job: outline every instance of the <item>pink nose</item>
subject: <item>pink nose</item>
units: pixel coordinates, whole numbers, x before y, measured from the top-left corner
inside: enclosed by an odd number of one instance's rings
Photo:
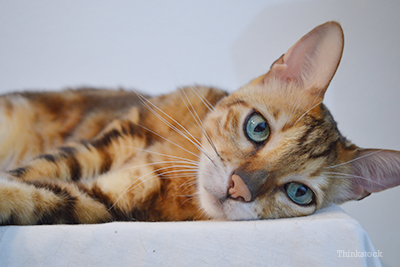
[[[231,178],[231,182],[232,181],[228,190],[229,196],[235,199],[240,199],[240,198],[244,199],[244,201],[248,202],[251,200],[252,196],[250,191],[240,176],[236,174],[233,174]]]

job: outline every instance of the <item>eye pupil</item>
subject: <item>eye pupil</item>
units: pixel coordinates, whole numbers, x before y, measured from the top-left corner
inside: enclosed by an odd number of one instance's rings
[[[299,187],[296,192],[295,196],[298,197],[304,196],[307,192],[307,187],[306,189],[303,185],[302,187]]]
[[[263,123],[259,123],[255,128],[254,131],[257,132],[262,132],[266,130],[266,124],[264,121]]]

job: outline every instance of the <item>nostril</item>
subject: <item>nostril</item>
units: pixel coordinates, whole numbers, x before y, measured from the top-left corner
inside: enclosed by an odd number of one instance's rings
[[[228,186],[228,190],[234,187],[235,185],[233,179],[232,181],[232,176],[229,180]]]
[[[239,175],[235,174],[233,174],[230,179],[229,184],[228,192],[231,198],[238,200],[247,202],[251,201],[252,196],[250,191],[247,186]]]
[[[246,200],[242,197],[241,196],[234,198],[231,196],[231,198],[237,201],[243,202],[247,202],[249,201],[244,201]]]

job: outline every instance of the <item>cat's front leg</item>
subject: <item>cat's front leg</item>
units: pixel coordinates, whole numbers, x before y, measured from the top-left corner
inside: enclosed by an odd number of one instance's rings
[[[12,177],[28,181],[34,181],[42,177],[59,181],[71,182],[84,181],[108,172],[114,169],[118,169],[126,160],[130,158],[147,145],[146,137],[142,129],[137,126],[132,122],[127,120],[116,121],[95,138],[91,140],[71,143],[57,149],[50,153],[39,155],[25,165],[7,172]]]
[[[57,224],[62,223],[66,224],[87,223],[96,223],[110,221],[111,217],[104,205],[80,191],[78,186],[73,184],[58,181],[56,182],[44,179],[40,181],[31,181],[27,182],[1,175],[0,180],[0,225],[23,225],[46,224]]]

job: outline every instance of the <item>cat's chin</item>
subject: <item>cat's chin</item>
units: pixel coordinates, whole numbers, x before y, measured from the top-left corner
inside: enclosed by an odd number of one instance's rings
[[[255,210],[255,202],[247,203],[228,198],[223,199],[219,199],[209,192],[203,187],[199,188],[200,202],[202,209],[212,218],[218,220],[227,220],[231,221],[242,220],[251,220],[258,219],[258,216]]]

